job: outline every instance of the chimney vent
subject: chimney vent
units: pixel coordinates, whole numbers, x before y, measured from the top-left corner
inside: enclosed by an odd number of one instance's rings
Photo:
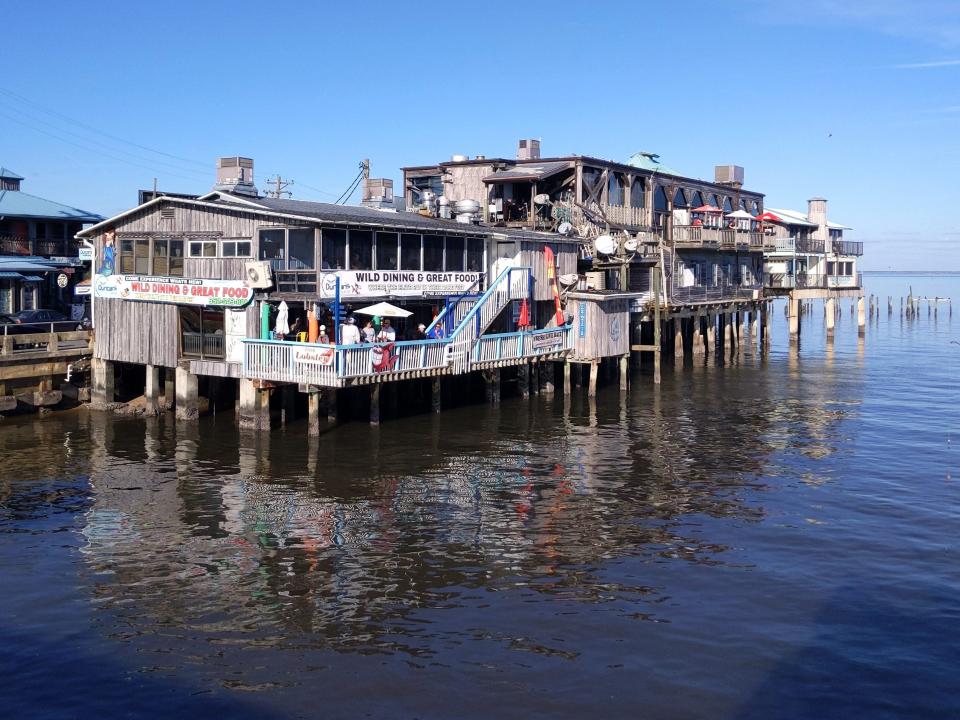
[[[520,139],[518,145],[517,160],[531,160],[540,159],[541,155],[540,140],[536,139]]]
[[[217,191],[229,192],[242,195],[259,196],[258,190],[254,185],[254,159],[238,156],[222,157],[217,160],[217,181],[213,189]]]

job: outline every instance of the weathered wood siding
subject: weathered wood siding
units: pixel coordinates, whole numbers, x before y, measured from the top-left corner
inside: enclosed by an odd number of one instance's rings
[[[171,304],[135,302],[116,299],[94,298],[96,327],[94,350],[95,357],[113,361],[172,367],[177,365],[179,346],[178,306]]]
[[[616,357],[629,353],[629,317],[627,301],[622,299],[611,300],[570,298],[567,307],[568,313],[573,315],[573,325],[574,345],[570,360],[581,361],[588,361],[606,357]]]
[[[251,258],[240,259],[227,258],[185,258],[184,271],[186,277],[210,279],[235,280],[245,280],[245,274],[244,264]]]
[[[534,301],[552,300],[552,293],[547,278],[547,268],[542,242],[522,241],[518,260],[518,264],[522,266],[529,266],[533,269],[534,285]],[[575,243],[554,244],[558,276],[577,272],[577,256],[579,245]]]

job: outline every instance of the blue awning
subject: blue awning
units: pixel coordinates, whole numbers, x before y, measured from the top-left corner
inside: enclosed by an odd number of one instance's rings
[[[16,279],[18,280],[24,278],[21,274],[14,272],[10,272],[0,271],[0,279]]]
[[[29,282],[42,282],[43,278],[39,276],[27,275],[22,276],[23,280]]]

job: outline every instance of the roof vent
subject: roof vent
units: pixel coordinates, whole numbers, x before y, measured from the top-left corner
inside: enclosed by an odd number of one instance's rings
[[[217,181],[213,190],[257,197],[259,193],[254,184],[254,159],[237,156],[231,157],[222,157],[217,160]]]
[[[166,206],[161,208],[160,213],[160,218],[164,220],[171,220],[175,218],[175,209],[171,206]]]

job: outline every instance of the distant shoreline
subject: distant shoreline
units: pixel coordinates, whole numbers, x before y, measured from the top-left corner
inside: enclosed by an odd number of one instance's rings
[[[868,275],[906,275],[929,276],[956,276],[960,275],[960,270],[949,270],[945,271],[931,270],[863,270],[861,274]]]

